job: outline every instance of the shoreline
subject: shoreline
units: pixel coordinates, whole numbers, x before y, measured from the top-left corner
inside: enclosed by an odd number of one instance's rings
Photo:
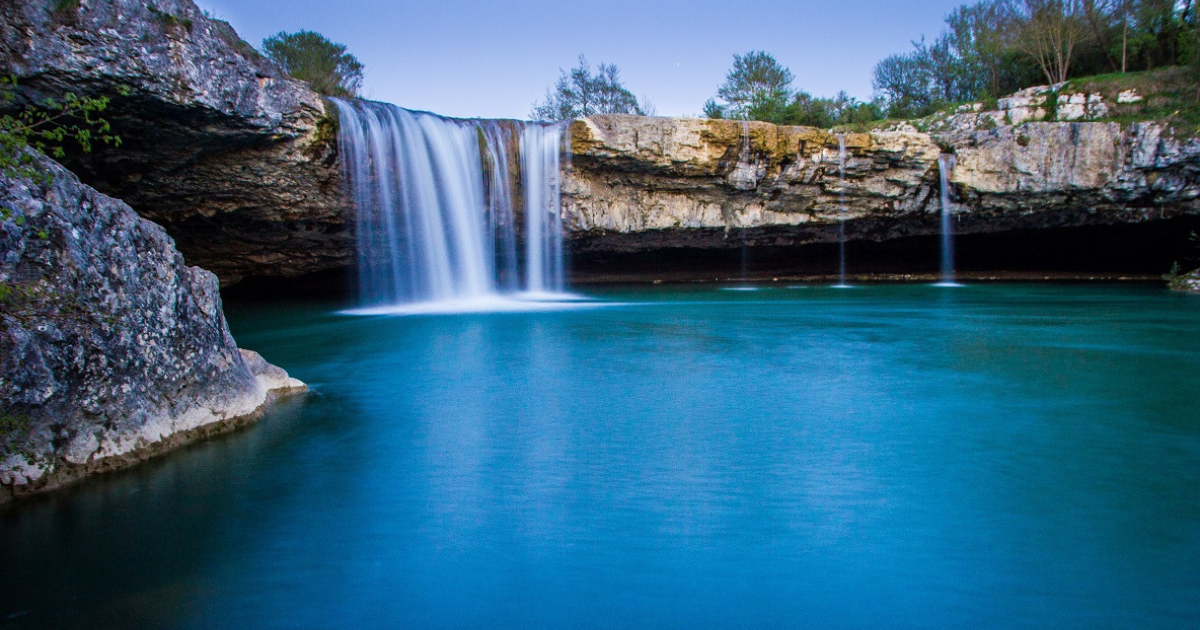
[[[33,497],[40,496],[78,483],[85,480],[132,468],[142,463],[168,454],[183,447],[221,435],[231,433],[255,423],[263,418],[271,406],[284,399],[306,394],[309,390],[306,384],[289,376],[282,370],[266,362],[256,353],[242,349],[243,356],[263,390],[263,397],[251,411],[171,433],[159,439],[123,452],[77,464],[58,457],[52,471],[42,473],[28,483],[0,483],[0,511],[16,506]],[[204,412],[218,414],[217,410],[210,407],[197,407],[187,413]],[[8,470],[10,475],[21,474],[15,470]]]

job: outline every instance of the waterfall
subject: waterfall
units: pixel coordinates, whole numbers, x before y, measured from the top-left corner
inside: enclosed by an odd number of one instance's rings
[[[847,282],[847,262],[845,222],[847,210],[845,198],[846,179],[845,175],[846,167],[846,140],[844,134],[837,134],[839,149],[839,277],[837,288],[846,288],[850,286]]]
[[[340,119],[339,152],[354,205],[358,255],[358,287],[360,304],[367,307],[421,303],[458,303],[507,295],[526,297],[560,293],[565,285],[560,207],[560,168],[565,126],[511,121],[456,120],[376,102],[334,99]]]
[[[960,286],[955,282],[954,259],[954,238],[952,222],[952,205],[950,197],[950,177],[956,164],[956,157],[952,154],[941,154],[938,159],[940,186],[941,223],[942,240],[941,249],[941,281],[938,286]]]
[[[564,285],[564,270],[560,205],[561,193],[559,180],[563,126],[525,125],[520,140],[524,205],[526,224],[526,290],[533,293],[562,292]]]
[[[740,125],[742,136],[742,148],[739,157],[739,169],[743,161],[747,166],[747,175],[753,180],[754,167],[749,125],[749,121],[742,121]],[[740,249],[740,274],[741,288],[748,289],[748,264],[749,254],[745,226],[739,232],[741,242]]]

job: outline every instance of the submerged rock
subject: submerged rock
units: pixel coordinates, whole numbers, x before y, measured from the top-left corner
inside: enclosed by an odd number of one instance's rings
[[[164,229],[136,215],[126,204],[96,192],[54,162],[39,156],[36,167],[50,182],[0,177],[0,503],[22,494],[51,488],[88,474],[128,465],[182,443],[256,418],[273,395],[303,390],[305,386],[254,353],[238,350],[225,322],[215,275],[186,264]]]

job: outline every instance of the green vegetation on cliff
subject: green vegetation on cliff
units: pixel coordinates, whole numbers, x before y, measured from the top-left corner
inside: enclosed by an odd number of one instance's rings
[[[1168,288],[1175,291],[1193,293],[1200,293],[1200,268],[1196,268],[1189,272],[1184,272],[1185,268],[1177,261],[1168,273],[1163,275],[1163,280],[1167,282]],[[1194,231],[1190,236],[1190,240],[1194,244],[1193,253],[1185,259],[1186,268],[1191,268],[1200,263],[1200,237]]]
[[[1177,66],[1141,72],[1113,73],[1070,80],[1059,93],[1100,94],[1110,105],[1108,113],[1099,119],[1117,122],[1128,122],[1159,121],[1168,123],[1175,127],[1177,133],[1192,136],[1200,134],[1200,84],[1193,68]],[[1122,93],[1137,95],[1138,101],[1122,103],[1120,97]]]
[[[1123,103],[1105,116],[1088,118],[1122,121],[1167,120],[1191,135],[1200,129],[1200,7],[1192,0],[983,0],[956,8],[946,19],[946,30],[930,42],[921,37],[910,52],[892,55],[879,62],[874,69],[875,100],[861,103],[843,93],[833,98],[816,98],[791,86],[792,73],[767,52],[755,51],[733,57],[735,63],[714,98],[705,103],[704,114],[709,117],[864,130],[879,126],[884,119],[914,120],[954,111],[964,103],[982,103],[984,111],[995,111],[997,98],[1037,85],[1055,85],[1043,107],[1049,110],[1046,120],[1054,120],[1058,96],[1076,93],[1113,91],[1112,103],[1120,92],[1132,89],[1146,97],[1141,104]]]
[[[585,56],[581,54],[578,60],[579,64],[569,71],[562,70],[555,86],[547,91],[544,102],[534,102],[530,115],[534,120],[555,121],[570,120],[595,114],[626,114],[653,115],[653,107],[646,101],[641,102],[622,83],[617,65],[601,63],[594,74]]]
[[[892,118],[920,118],[951,104],[995,98],[1030,86],[1061,83],[1077,77],[1149,70],[1173,66],[1198,66],[1200,50],[1197,46],[1200,25],[1194,0],[984,0],[956,8],[946,19],[946,30],[930,43],[923,38],[915,42],[913,51],[887,57],[874,68],[874,84]]]
[[[345,45],[333,42],[316,32],[303,30],[295,33],[280,32],[263,40],[263,50],[266,56],[275,62],[293,78],[309,83],[313,90],[323,95],[338,97],[356,97],[361,89],[364,68],[354,55],[347,53]]]
[[[13,113],[0,116],[0,174],[21,177],[31,177],[41,173],[31,167],[34,157],[27,149],[31,148],[55,158],[62,158],[66,152],[65,145],[69,139],[85,152],[91,152],[94,141],[119,146],[121,141],[119,136],[112,134],[109,122],[98,115],[110,104],[107,97],[95,98],[79,97],[72,93],[66,93],[61,100],[47,99],[35,106],[21,107]],[[0,77],[0,109],[11,109],[15,103],[16,79],[8,77]]]
[[[716,119],[757,120],[783,125],[795,125],[828,128],[840,125],[862,125],[885,118],[879,102],[860,102],[843,92],[832,98],[815,97],[804,91],[792,90],[793,74],[766,51],[752,51],[742,55],[734,55],[734,63],[718,91],[716,99],[709,99],[704,106],[705,116]]]

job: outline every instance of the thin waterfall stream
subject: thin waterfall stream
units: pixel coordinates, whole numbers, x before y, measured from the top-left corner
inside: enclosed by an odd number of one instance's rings
[[[941,281],[936,285],[949,287],[962,286],[956,282],[955,269],[954,235],[952,221],[953,204],[950,198],[950,177],[956,165],[956,156],[952,154],[941,154],[938,159],[940,188],[941,232]]]
[[[741,282],[741,289],[752,288],[749,284],[749,255],[745,229],[743,228],[740,232],[741,246],[740,244]],[[746,120],[741,122],[742,140],[742,148],[741,157],[745,162],[749,171],[753,172],[753,157],[750,137],[749,124]]]
[[[845,200],[846,170],[846,139],[844,134],[838,134],[839,156],[839,217],[838,221],[839,227],[839,280],[835,288],[848,288],[852,286],[847,283],[847,261],[845,224],[847,209]]]
[[[754,188],[758,181],[750,132],[749,121],[741,121],[741,150],[736,164],[730,178],[736,188],[740,190],[749,190]],[[756,291],[760,289],[752,283],[750,272],[750,255],[747,231],[745,226],[736,227],[739,242],[740,258],[740,267],[739,282],[736,286],[726,287],[726,290],[737,291]],[[737,221],[731,217],[726,217],[726,228],[727,232],[733,228]]]
[[[563,257],[560,177],[566,126],[514,121],[452,119],[377,102],[334,99],[340,116],[339,149],[355,208],[358,261],[359,312],[449,312],[522,308],[529,303],[567,299]]]

